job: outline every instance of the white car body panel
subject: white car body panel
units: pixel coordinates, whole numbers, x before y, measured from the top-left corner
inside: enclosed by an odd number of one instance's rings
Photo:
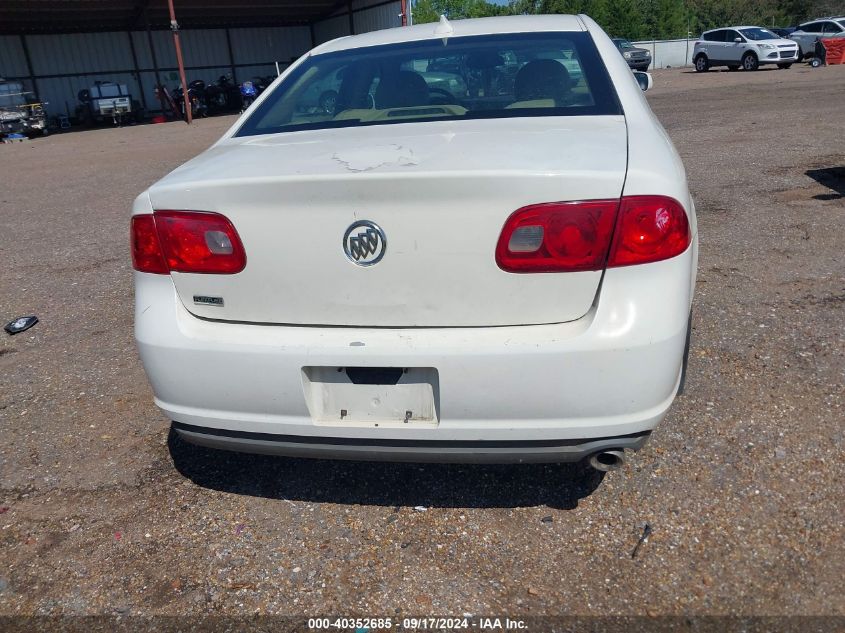
[[[528,203],[620,197],[627,163],[626,128],[623,117],[516,118],[503,126],[501,119],[440,122],[300,132],[238,138],[203,153],[150,188],[152,208],[216,211],[235,223],[250,259],[246,271],[232,276],[174,273],[173,278],[184,303],[192,313],[208,318],[265,323],[411,327],[428,326],[484,326],[564,322],[582,317],[592,305],[601,277],[601,270],[558,275],[515,275],[498,269],[492,253],[507,216]],[[368,270],[352,264],[338,246],[347,227],[357,220],[372,220],[385,231],[388,244],[385,260]],[[193,305],[193,295],[224,297],[224,306]],[[357,291],[361,283],[368,284],[365,295]],[[290,275],[307,266],[307,274]],[[407,198],[399,208],[395,201]]]
[[[497,328],[310,328],[217,323],[195,318],[186,311],[168,277],[136,273],[136,339],[159,406],[172,420],[203,427],[299,437],[454,441],[589,438],[632,434],[650,430],[662,419],[673,400],[680,376],[691,293],[690,275],[696,250],[692,247],[677,259],[647,265],[647,274],[630,267],[609,270],[603,283],[602,298],[587,316],[571,323]],[[436,367],[439,375],[439,424],[392,428],[360,423],[330,426],[314,423],[303,390],[303,366],[345,367],[349,365],[371,367],[389,366]],[[675,298],[667,311],[666,296]]]
[[[490,120],[437,121],[247,137],[232,136],[272,86],[209,151],[172,173],[136,199],[133,214],[147,214],[158,208],[218,211],[232,220],[243,239],[249,266],[232,276],[136,273],[136,340],[158,404],[186,439],[211,446],[295,455],[428,461],[554,461],[574,459],[608,448],[639,448],[667,411],[680,384],[697,261],[697,226],[683,165],[629,69],[610,39],[586,16],[530,16],[453,22],[451,36],[534,31],[589,30],[606,67],[625,116],[521,118]],[[617,198],[621,195],[664,195],[677,199],[687,212],[693,241],[683,254],[661,262],[583,273],[509,274],[497,268],[493,252],[505,218],[519,207],[537,202]],[[347,367],[420,369],[430,387],[432,407],[403,420],[388,413],[402,401],[366,386],[343,387],[351,419],[327,420],[323,406],[337,404],[327,367],[336,369],[340,383]],[[383,226],[390,242],[384,261],[368,269],[356,268],[341,253],[341,232],[355,219],[372,219]],[[336,39],[311,53],[433,37],[433,24]],[[421,239],[446,225],[451,233],[419,263],[413,260]],[[273,253],[283,231],[313,248],[291,247],[290,260]],[[193,305],[189,296],[206,292],[226,295],[224,307]],[[419,402],[421,391],[408,385],[409,401]],[[286,185],[284,200],[272,193],[280,181]],[[292,273],[287,277],[267,272],[279,265]],[[367,300],[344,287],[367,288]],[[366,273],[374,284],[348,281]],[[381,220],[390,210],[404,222]],[[296,266],[309,268],[297,281]],[[449,200],[462,212],[450,214]],[[378,281],[391,290],[380,294]]]

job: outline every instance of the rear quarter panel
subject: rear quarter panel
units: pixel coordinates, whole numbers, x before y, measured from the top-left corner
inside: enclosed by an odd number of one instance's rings
[[[685,169],[682,161],[664,128],[652,111],[642,90],[622,57],[618,53],[613,43],[597,23],[587,16],[580,16],[590,32],[610,74],[626,118],[628,139],[628,163],[623,195],[662,195],[669,196],[679,201],[687,212],[692,236],[692,268],[690,272],[691,290],[694,285],[697,266],[698,238],[697,223],[694,204],[689,192]]]

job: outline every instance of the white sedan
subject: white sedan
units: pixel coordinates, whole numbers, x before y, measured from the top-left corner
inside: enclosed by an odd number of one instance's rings
[[[596,23],[586,16],[519,16],[427,24],[343,38],[321,45],[293,64],[214,146],[150,187],[134,201],[131,235],[135,281],[137,345],[158,404],[185,440],[213,447],[300,456],[386,460],[510,462],[589,460],[603,471],[621,465],[625,449],[639,449],[666,414],[682,382],[697,258],[696,221],[682,163],[618,50]],[[331,76],[342,78],[333,109],[300,108],[311,87]],[[459,95],[425,77],[429,69],[461,75]],[[582,80],[576,82],[560,59],[577,60]]]

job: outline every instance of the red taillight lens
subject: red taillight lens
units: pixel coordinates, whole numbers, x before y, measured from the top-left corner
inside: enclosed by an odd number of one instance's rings
[[[661,261],[679,255],[687,249],[691,239],[687,215],[680,203],[671,198],[662,196],[631,196],[622,198],[615,232],[607,263],[608,267],[616,267]]]
[[[169,270],[163,256],[159,242],[153,215],[136,215],[131,218],[131,233],[130,237],[133,268],[142,272],[161,274],[168,274]]]
[[[616,200],[601,200],[539,204],[522,208],[513,213],[505,223],[496,250],[496,262],[504,271],[520,273],[592,271],[610,267],[656,262],[679,255],[689,246],[690,236],[687,216],[682,206],[674,199],[661,196],[631,196]]]
[[[496,250],[496,262],[503,270],[515,273],[581,271],[600,270],[604,267],[619,200],[596,200],[592,201],[552,203],[533,205],[518,210],[509,217],[504,226]]]
[[[228,219],[219,214],[207,212],[157,211],[152,215],[134,216],[132,220],[132,240],[133,264],[138,271],[166,274],[170,272],[225,274],[234,274],[243,270],[246,264],[246,255],[241,241],[234,227]]]

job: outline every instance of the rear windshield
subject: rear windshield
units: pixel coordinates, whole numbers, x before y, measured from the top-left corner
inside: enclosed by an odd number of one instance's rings
[[[295,69],[258,107],[235,134],[242,136],[304,130],[440,120],[492,118],[621,114],[621,108],[605,68],[589,34],[566,32],[460,37],[353,49],[311,56]]]

